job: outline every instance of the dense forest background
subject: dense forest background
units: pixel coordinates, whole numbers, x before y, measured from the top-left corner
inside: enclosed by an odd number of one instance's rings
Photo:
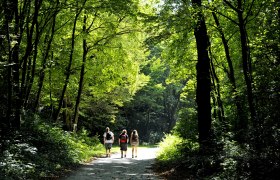
[[[234,0],[125,0],[1,0],[0,13],[0,84],[1,97],[0,108],[1,123],[0,130],[1,141],[0,174],[5,179],[29,178],[51,176],[66,167],[89,158],[102,148],[101,141],[104,130],[108,125],[117,135],[124,127],[129,131],[136,128],[139,132],[142,144],[155,144],[160,142],[161,152],[158,158],[158,166],[170,171],[169,176],[178,176],[182,170],[185,176],[194,178],[223,179],[276,179],[280,177],[279,171],[280,153],[279,149],[280,129],[279,118],[280,90],[280,3],[275,0]]]

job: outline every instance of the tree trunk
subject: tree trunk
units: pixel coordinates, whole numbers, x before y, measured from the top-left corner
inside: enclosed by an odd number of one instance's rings
[[[210,59],[210,66],[211,64],[210,72],[213,86],[215,95],[214,94],[213,98],[212,98],[218,108],[214,108],[214,112],[216,113],[216,116],[218,116],[218,120],[220,121],[222,127],[223,132],[226,132],[228,130],[227,123],[225,121],[224,109],[223,104],[221,99],[220,86],[220,82],[218,77],[216,73],[213,61],[213,59],[212,54],[210,49],[211,58]]]
[[[247,43],[247,38],[246,25],[243,16],[243,12],[242,1],[240,0],[238,0],[238,5],[237,9],[239,24],[240,35],[241,40],[242,56],[243,72],[246,85],[247,89],[247,96],[249,107],[250,112],[251,116],[251,121],[254,122],[256,117],[256,114],[254,105],[253,100],[252,83],[252,79],[250,59],[248,41]]]
[[[54,119],[57,123],[59,116],[60,112],[62,107],[63,101],[66,91],[69,81],[71,72],[71,68],[73,59],[73,55],[75,46],[75,38],[76,26],[78,18],[83,8],[83,5],[79,10],[77,6],[75,18],[74,21],[74,23],[72,31],[72,35],[71,46],[69,60],[68,65],[66,71],[66,75],[64,84],[60,98],[58,107],[54,117]],[[84,2],[85,5],[86,0]],[[78,1],[77,4],[78,6]]]
[[[40,1],[36,0],[35,2],[34,0],[34,11],[33,18],[30,31],[27,33],[28,35],[26,51],[24,56],[22,60],[24,63],[22,73],[22,80],[21,87],[22,97],[21,97],[23,108],[25,108],[30,93],[34,78],[35,72],[36,62],[37,56],[37,52],[39,40],[40,34],[39,36],[39,31],[38,16],[42,1]],[[31,62],[31,58],[30,57],[32,53],[33,48],[34,48],[33,57],[33,62]],[[33,42],[33,34],[35,34],[34,44]],[[27,65],[28,58],[29,60],[28,64]]]
[[[204,17],[200,9],[201,7],[201,0],[192,0],[192,4],[197,11],[197,20],[196,25],[194,30],[194,34],[196,39],[197,51],[198,59],[196,68],[197,70],[197,79],[196,100],[197,104],[198,122],[199,141],[201,152],[205,150],[209,144],[211,133],[211,113],[210,94],[211,90],[210,69],[210,59],[208,54],[209,42],[209,38],[207,34],[207,31],[205,22]]]
[[[11,124],[12,105],[13,104],[12,99],[13,86],[12,82],[12,53],[11,49],[12,49],[11,45],[10,28],[9,23],[10,23],[12,19],[13,13],[11,9],[8,8],[11,7],[7,5],[7,1],[5,1],[2,3],[5,15],[5,19],[4,24],[5,22],[5,28],[8,46],[8,57],[7,76],[7,88],[8,86],[7,95],[7,107],[6,118],[3,119],[3,124],[2,131],[1,131],[3,135],[6,135],[6,131],[7,131],[11,128]]]
[[[51,46],[55,31],[56,18],[58,11],[55,11],[52,22],[51,31],[49,39],[48,40],[48,35],[46,35],[45,40],[45,41],[47,45],[45,52],[43,56],[42,65],[42,67],[40,71],[39,76],[38,89],[35,101],[33,108],[33,111],[36,111],[38,107],[41,93],[42,90],[45,77],[45,73],[47,60],[48,59]],[[59,0],[57,0],[57,7],[59,4]]]
[[[21,113],[21,103],[20,96],[21,98],[20,85],[20,75],[19,48],[20,46],[22,33],[20,33],[20,17],[18,11],[18,0],[14,0],[10,2],[12,4],[10,4],[14,14],[15,21],[13,35],[14,33],[15,37],[14,41],[16,41],[17,42],[11,50],[12,52],[12,60],[13,66],[12,70],[13,88],[13,97],[12,95],[13,106],[15,109],[15,113],[14,117],[11,122],[13,129],[19,129],[20,127]]]
[[[28,77],[27,82],[26,92],[25,101],[26,104],[24,104],[25,107],[28,103],[29,105],[28,101],[29,97],[34,81],[35,76],[36,66],[38,51],[39,37],[40,39],[39,30],[39,25],[37,20],[36,25],[36,35],[35,39],[34,46],[33,61],[31,62],[30,63],[29,68],[30,66],[29,73],[27,76]]]
[[[74,132],[76,132],[77,128],[79,112],[79,107],[81,99],[82,89],[83,91],[83,85],[85,70],[86,60],[88,51],[86,38],[84,38],[83,41],[83,61],[80,73],[80,76],[79,87],[76,102],[74,114],[74,122],[75,128],[73,128]],[[87,17],[85,14],[84,16],[83,32],[86,36],[87,32],[86,31],[86,25]]]
[[[245,112],[243,111],[245,110],[242,104],[242,99],[238,93],[237,92],[237,88],[234,71],[233,65],[230,54],[229,49],[228,42],[225,37],[224,33],[220,24],[218,18],[214,12],[212,12],[212,14],[219,32],[221,36],[222,42],[224,47],[226,58],[229,70],[225,70],[231,84],[232,89],[231,90],[233,95],[236,108],[237,112],[237,116],[235,125],[234,126],[238,141],[242,141],[244,134],[247,130],[245,123],[246,125],[247,123],[247,117]]]

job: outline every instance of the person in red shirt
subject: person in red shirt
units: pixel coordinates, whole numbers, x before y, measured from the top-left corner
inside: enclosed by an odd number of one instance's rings
[[[127,134],[127,130],[126,132],[125,128],[119,136],[119,142],[121,153],[121,158],[126,157],[127,152],[127,148],[129,140],[129,138]]]

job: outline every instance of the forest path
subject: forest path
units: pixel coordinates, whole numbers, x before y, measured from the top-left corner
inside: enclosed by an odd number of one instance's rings
[[[120,153],[112,154],[111,158],[98,158],[89,163],[85,164],[79,169],[75,172],[68,175],[69,176],[62,179],[65,180],[89,180],[96,179],[105,180],[109,179],[120,180],[139,179],[152,180],[150,179],[157,180],[162,178],[153,173],[151,167],[154,162],[158,148],[144,148],[138,147],[138,158],[132,158],[131,152],[131,148],[128,148],[127,154],[127,158],[121,158]]]

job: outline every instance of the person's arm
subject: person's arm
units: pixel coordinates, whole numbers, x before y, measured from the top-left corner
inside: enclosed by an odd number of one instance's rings
[[[127,143],[129,143],[129,136],[127,134]]]

